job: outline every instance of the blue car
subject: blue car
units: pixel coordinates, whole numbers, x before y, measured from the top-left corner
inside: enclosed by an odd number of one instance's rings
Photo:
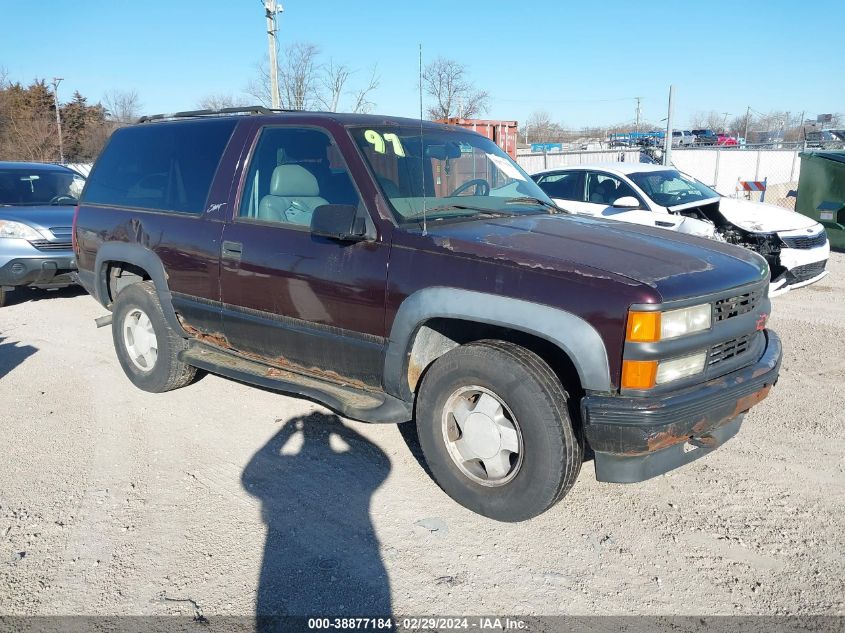
[[[80,174],[63,166],[37,163],[0,162],[0,308],[6,303],[9,293],[20,287],[61,288],[75,283],[70,274],[77,269],[71,241],[74,210],[85,181]]]

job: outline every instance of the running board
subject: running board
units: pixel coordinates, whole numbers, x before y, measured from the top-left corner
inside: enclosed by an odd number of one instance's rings
[[[179,359],[192,366],[236,380],[277,391],[290,393],[314,400],[350,419],[376,423],[401,423],[412,419],[411,405],[393,396],[380,392],[371,392],[327,381],[271,366],[230,353],[194,340],[187,349],[179,353]]]

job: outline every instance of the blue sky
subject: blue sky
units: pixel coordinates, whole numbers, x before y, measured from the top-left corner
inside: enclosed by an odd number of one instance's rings
[[[371,95],[380,113],[411,116],[418,114],[417,77],[419,42],[427,59],[445,55],[466,64],[476,85],[492,94],[489,117],[524,121],[533,110],[544,109],[565,126],[577,127],[608,124],[634,119],[635,97],[642,97],[643,118],[656,122],[665,117],[669,83],[676,84],[676,118],[683,127],[694,112],[714,110],[740,116],[748,105],[757,111],[824,112],[845,112],[845,84],[839,28],[845,21],[845,2],[821,0],[805,5],[793,2],[676,2],[643,0],[587,2],[545,0],[528,2],[481,1],[283,0],[284,12],[280,17],[280,47],[294,40],[318,44],[324,56],[360,69],[356,78],[363,82],[368,68],[377,63],[382,85]],[[241,94],[267,49],[261,0],[166,0],[45,2],[1,0],[3,31],[0,41],[0,63],[17,82],[61,75],[60,97],[65,101],[75,89],[96,102],[109,89],[136,90],[147,113],[192,109],[202,97],[212,93]]]

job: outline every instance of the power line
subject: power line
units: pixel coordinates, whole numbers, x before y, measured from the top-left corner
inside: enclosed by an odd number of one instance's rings
[[[606,102],[619,102],[639,99],[639,97],[622,97],[620,98],[606,98],[584,99],[551,100],[543,99],[542,103],[583,103]],[[537,99],[504,99],[496,98],[497,101],[516,103],[541,103]]]

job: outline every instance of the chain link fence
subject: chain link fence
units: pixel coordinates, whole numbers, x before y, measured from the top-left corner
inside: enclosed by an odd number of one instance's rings
[[[743,196],[756,201],[764,200],[768,203],[792,209],[796,198],[788,194],[797,189],[800,170],[800,152],[804,149],[802,144],[788,144],[779,143],[763,145],[728,146],[674,149],[671,155],[672,162],[675,167],[712,187],[725,196]],[[765,182],[765,191],[744,192],[741,182]]]

